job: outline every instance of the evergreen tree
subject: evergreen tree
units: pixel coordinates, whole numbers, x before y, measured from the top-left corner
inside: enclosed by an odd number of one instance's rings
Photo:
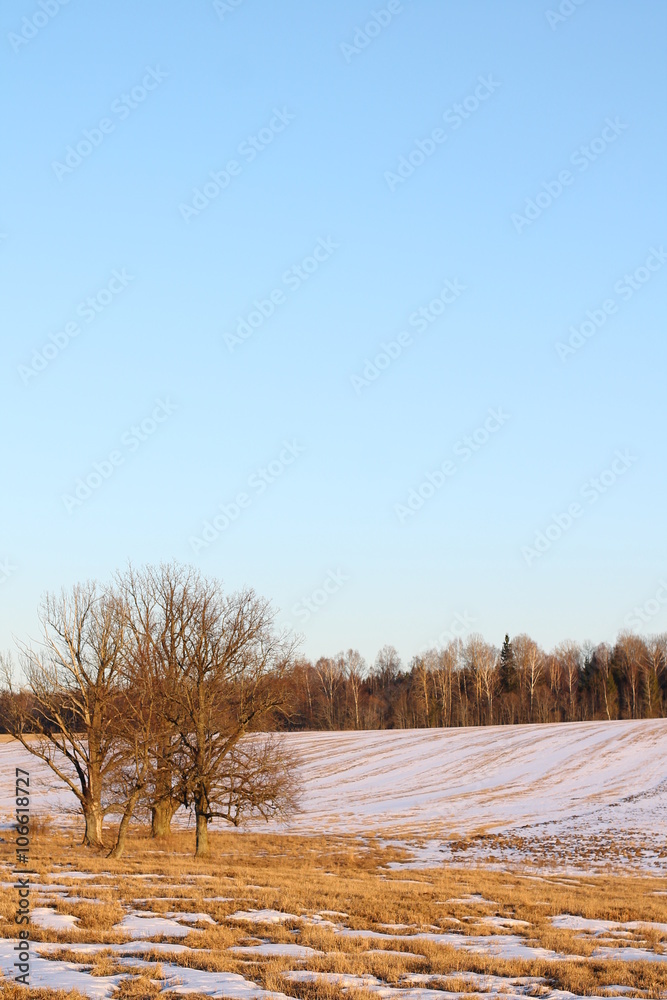
[[[517,686],[517,674],[511,642],[508,634],[506,634],[502,647],[500,656],[499,677],[501,691],[506,692],[510,692],[516,690]]]

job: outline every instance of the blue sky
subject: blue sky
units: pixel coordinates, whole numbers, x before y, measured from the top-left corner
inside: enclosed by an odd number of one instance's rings
[[[500,643],[505,632],[527,631],[547,647],[563,638],[610,640],[647,601],[643,631],[667,629],[667,606],[654,599],[667,575],[665,425],[665,122],[664,3],[536,2],[291,2],[105,2],[8,0],[0,11],[5,135],[0,213],[4,425],[0,546],[0,650],[37,631],[36,608],[42,592],[94,576],[105,580],[119,565],[177,559],[221,577],[230,589],[250,584],[280,607],[280,620],[302,631],[307,656],[355,646],[371,661],[382,644],[393,643],[405,658],[462,625]]]

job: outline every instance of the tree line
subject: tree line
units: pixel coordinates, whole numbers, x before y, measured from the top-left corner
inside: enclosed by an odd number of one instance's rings
[[[613,645],[564,641],[547,653],[528,635],[507,636],[498,648],[476,633],[418,654],[405,666],[393,646],[384,646],[369,666],[356,649],[312,661],[299,656],[296,638],[277,627],[273,606],[248,588],[228,595],[218,580],[205,578],[191,567],[166,564],[118,572],[109,587],[90,582],[45,598],[40,608],[41,637],[38,643],[18,645],[24,683],[17,686],[10,657],[0,658],[5,685],[0,693],[0,726],[49,767],[74,795],[85,822],[84,845],[103,848],[105,816],[120,816],[110,855],[120,857],[132,818],[147,820],[153,837],[166,836],[179,806],[192,811],[197,856],[208,853],[208,823],[219,818],[236,825],[249,816],[269,818],[288,815],[297,805],[296,762],[276,733],[293,730],[391,729],[664,717],[667,713],[667,633],[646,638],[623,631]]]
[[[276,728],[331,729],[378,729],[439,727],[650,718],[667,716],[667,633],[646,637],[623,631],[613,645],[563,641],[548,653],[526,634],[506,638],[498,648],[476,633],[414,656],[406,667],[393,647],[385,645],[369,668],[356,649],[311,662],[300,658],[285,674],[286,699],[292,710],[283,720],[276,720]]]

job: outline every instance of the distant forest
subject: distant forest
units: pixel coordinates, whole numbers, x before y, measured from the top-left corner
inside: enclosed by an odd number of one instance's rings
[[[395,649],[385,645],[369,669],[356,650],[311,662],[300,659],[282,676],[289,712],[273,720],[278,729],[388,729],[650,718],[667,715],[667,633],[646,638],[624,631],[613,645],[563,642],[548,654],[528,635],[506,636],[500,649],[488,643],[477,633],[413,657],[408,666],[403,666]]]

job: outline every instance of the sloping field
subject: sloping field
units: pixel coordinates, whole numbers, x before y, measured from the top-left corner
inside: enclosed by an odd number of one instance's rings
[[[614,843],[633,846],[630,853],[651,867],[658,862],[667,840],[667,720],[651,720],[454,729],[289,734],[283,737],[300,760],[301,812],[280,828],[295,833],[380,833],[385,837],[436,838],[441,846],[485,833],[484,850],[499,847],[505,860],[513,850],[524,856],[526,838],[559,842]],[[74,797],[54,780],[48,769],[12,740],[0,744],[0,812],[11,814],[15,765],[31,772],[32,810],[62,817],[77,809]],[[178,821],[188,823],[185,812]]]
[[[613,812],[619,826],[650,820],[650,828],[667,821],[667,720],[654,720],[454,729],[293,734],[287,739],[302,760],[303,789],[302,814],[293,825],[302,830],[340,829],[359,832],[380,827],[386,830],[409,826],[414,831],[441,828],[463,834],[479,829],[506,830],[524,825]]]

